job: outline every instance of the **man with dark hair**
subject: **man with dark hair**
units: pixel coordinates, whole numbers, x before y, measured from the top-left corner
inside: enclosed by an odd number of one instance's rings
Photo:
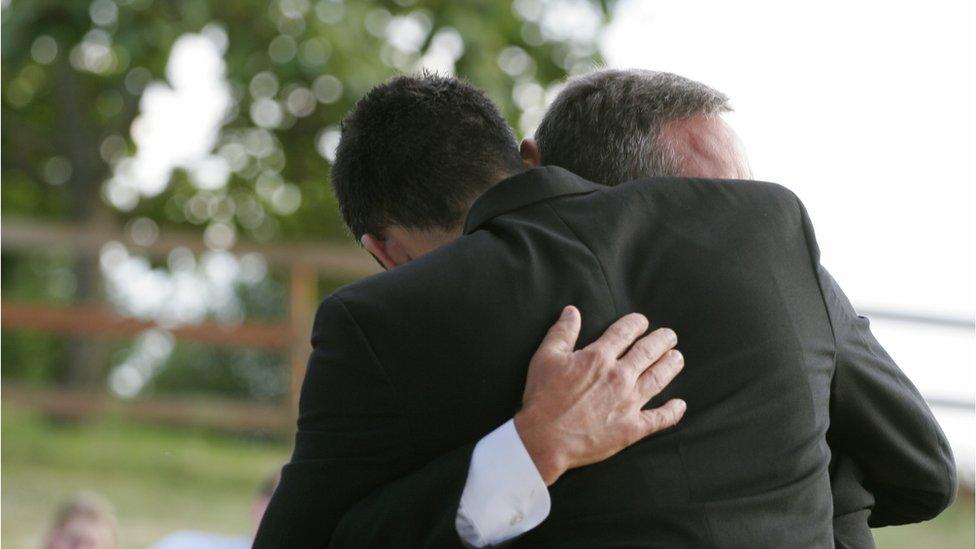
[[[475,182],[488,188],[470,207],[461,236],[449,221],[436,227],[399,224],[397,207],[379,211],[380,224],[362,230],[362,243],[388,268],[404,265],[341,290],[322,305],[316,324],[316,347],[303,391],[302,416],[291,472],[305,487],[306,502],[280,503],[295,516],[269,512],[267,543],[316,539],[286,533],[288,524],[302,530],[321,508],[314,495],[328,491],[342,475],[365,474],[378,490],[347,511],[335,531],[328,516],[318,538],[342,547],[458,545],[468,490],[486,490],[478,481],[480,436],[515,414],[515,431],[549,489],[552,505],[548,520],[516,541],[526,547],[677,546],[831,546],[831,492],[827,443],[828,409],[832,401],[868,441],[885,443],[885,428],[912,427],[924,440],[902,439],[916,451],[889,490],[910,492],[915,508],[886,510],[932,517],[951,501],[955,475],[946,442],[919,399],[900,400],[889,388],[904,378],[857,320],[845,298],[823,276],[810,224],[799,201],[784,188],[764,183],[664,178],[605,189],[557,168],[537,168],[499,181]],[[538,430],[558,432],[572,423],[522,421],[542,380],[530,368],[524,408],[516,414],[526,358],[547,321],[542,313],[576,301],[584,312],[583,342],[625,311],[639,311],[679,331],[689,368],[651,404],[680,393],[690,408],[677,429],[644,440],[602,462],[566,473],[536,445]],[[452,143],[463,140],[437,111],[384,123],[385,101],[365,99],[343,131],[357,138],[339,150],[356,166],[376,158],[377,170],[335,172],[336,187],[361,186],[362,207],[370,211],[371,192],[397,181],[413,186],[438,164],[440,148],[427,149],[393,171],[383,160],[391,151],[362,135],[389,135],[391,148],[430,134]],[[419,92],[428,101],[477,107],[460,87],[456,98],[423,79],[386,90],[394,98]],[[503,484],[483,492],[516,509],[527,500]],[[344,430],[349,423],[370,435],[365,441]],[[380,478],[390,472],[410,475],[393,482]],[[843,370],[850,383],[832,386]],[[516,511],[512,526],[527,517]]]
[[[583,325],[577,308],[566,307],[530,360],[531,347],[523,347],[553,315],[546,308],[512,320],[536,332],[516,332],[511,345],[482,350],[457,368],[436,356],[469,354],[478,348],[463,339],[437,336],[470,335],[480,326],[473,318],[461,333],[462,323],[444,324],[451,315],[415,324],[413,314],[447,297],[441,304],[460,305],[476,296],[455,282],[483,278],[490,272],[470,262],[459,266],[476,272],[448,277],[439,294],[437,277],[423,277],[413,307],[401,299],[412,292],[390,297],[390,311],[408,315],[398,317],[373,309],[398,328],[389,331],[350,313],[365,312],[355,295],[339,292],[321,304],[313,331],[313,351],[302,392],[296,447],[255,539],[256,547],[368,546],[455,545],[462,539],[478,546],[511,538],[539,524],[549,511],[546,487],[568,470],[603,460],[640,439],[674,426],[682,418],[685,402],[673,398],[657,408],[641,409],[665,388],[684,365],[673,331],[661,327],[642,337],[649,324],[643,314],[625,314],[594,341],[593,325],[583,335],[590,344],[574,352]],[[518,156],[514,137],[495,107],[479,90],[453,79],[426,75],[417,79],[401,77],[374,89],[346,121],[334,169],[334,181],[349,228],[388,269],[409,261],[445,243],[479,191],[523,167],[510,161]],[[463,488],[464,495],[450,512],[450,530],[413,531],[414,537],[364,540],[362,536],[381,535],[384,530],[359,531],[351,538],[333,534],[343,513],[376,488],[429,462],[444,445],[465,443],[471,428],[487,433],[500,409],[519,413],[479,441],[454,453],[473,464],[470,478],[418,479],[429,487],[445,488],[429,494],[434,501]],[[458,122],[459,133],[449,146],[454,154],[480,159],[473,168],[461,167],[461,180],[440,176],[439,169],[453,161],[434,162],[435,149],[421,145],[396,150],[396,140],[384,140],[371,129],[389,123],[432,140],[431,122],[444,112]],[[438,389],[472,397],[515,375],[525,380],[525,364],[529,365],[520,410],[515,395],[493,394],[469,410],[451,410],[453,402],[430,401],[418,408],[398,395],[398,382],[423,385],[433,380]],[[421,528],[443,517],[440,505],[428,506],[412,498],[394,517]],[[504,511],[520,513],[515,521],[499,521],[498,508],[484,505],[500,492],[528,500],[522,511],[502,505]],[[508,465],[502,484],[514,489],[499,491],[490,472],[500,456]],[[453,457],[428,470],[454,474]],[[502,377],[486,384],[476,372],[495,372]],[[508,149],[509,162],[487,154]],[[500,537],[485,528],[491,524],[504,527]],[[358,180],[381,184],[372,188],[352,183]],[[371,163],[364,151],[381,152]],[[417,420],[427,424],[421,430],[409,428]],[[450,419],[466,420],[460,425],[444,425]],[[410,336],[416,329],[427,330],[421,337]]]
[[[513,132],[489,99],[469,84],[460,80],[426,74],[420,78],[400,77],[372,89],[360,102],[365,108],[355,109],[343,122],[343,132],[332,170],[332,182],[344,219],[356,240],[367,234],[378,235],[390,227],[409,227],[435,233],[459,230],[469,205],[494,182],[525,170]],[[449,140],[439,126],[428,125],[432,118],[452,126]],[[416,165],[425,159],[437,160],[427,165]],[[371,131],[378,126],[389,129],[383,132]],[[376,185],[361,185],[360,181],[374,181]],[[361,154],[365,151],[376,151],[380,154]],[[405,140],[400,136],[410,134],[411,140]]]

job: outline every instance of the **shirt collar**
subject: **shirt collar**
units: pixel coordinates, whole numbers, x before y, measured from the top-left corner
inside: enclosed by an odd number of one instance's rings
[[[469,234],[493,218],[503,214],[541,201],[560,196],[589,193],[601,189],[601,186],[581,178],[562,168],[554,166],[548,166],[531,169],[501,181],[484,192],[473,204],[468,214],[464,227],[464,234]]]

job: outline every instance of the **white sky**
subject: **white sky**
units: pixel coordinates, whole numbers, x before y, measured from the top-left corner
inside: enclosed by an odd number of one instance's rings
[[[815,222],[825,264],[859,304],[970,318],[973,314],[973,68],[971,2],[956,0],[913,2],[828,0],[814,3],[751,0],[735,2],[694,0],[681,2],[622,0],[605,38],[604,52],[611,66],[666,70],[702,81],[730,95],[736,111],[729,119],[747,144],[756,178],[782,183],[799,193]]]
[[[730,95],[736,111],[728,117],[747,145],[755,177],[791,187],[806,204],[816,228],[824,265],[832,272],[856,306],[964,319],[973,319],[974,199],[974,58],[972,2],[964,0],[893,1],[873,0],[800,3],[769,0],[684,0],[621,0],[603,39],[603,52],[610,67],[637,67],[673,72],[704,82]],[[973,401],[974,339],[971,330],[935,328],[876,319],[874,333],[926,396]],[[973,414],[936,410],[973,482]]]

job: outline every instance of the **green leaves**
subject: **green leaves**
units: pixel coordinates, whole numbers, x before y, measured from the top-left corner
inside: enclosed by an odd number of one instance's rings
[[[288,0],[104,0],[64,2],[53,0],[11,1],[3,11],[3,213],[71,218],[84,223],[102,210],[121,224],[132,217],[147,216],[161,225],[199,225],[202,231],[216,221],[230,226],[240,238],[263,240],[282,238],[343,238],[343,231],[328,184],[330,155],[342,117],[372,85],[398,73],[426,67],[455,72],[487,90],[520,133],[531,128],[544,103],[545,93],[576,63],[595,60],[595,47],[546,31],[546,12],[580,2],[519,0],[513,6],[503,2]],[[178,101],[181,82],[173,82],[174,68],[167,65],[177,38],[196,32],[208,38],[224,59],[223,73],[233,104],[221,118],[215,143],[202,162],[229,175],[205,177],[194,158],[168,172],[162,191],[121,195],[110,180],[139,149],[134,132],[145,131],[146,86],[175,90]],[[87,208],[72,207],[79,188],[94,196]],[[201,201],[224,204],[218,212],[198,207]],[[593,4],[593,17],[601,17],[598,5]]]

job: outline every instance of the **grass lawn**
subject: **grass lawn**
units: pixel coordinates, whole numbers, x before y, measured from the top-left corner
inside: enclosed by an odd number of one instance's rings
[[[953,505],[934,520],[919,524],[882,528],[873,530],[878,548],[886,549],[935,548],[944,549],[959,549],[976,547],[974,524],[974,504],[973,493],[960,493]]]
[[[2,423],[2,546],[11,549],[37,547],[57,505],[74,493],[84,490],[98,491],[113,503],[119,520],[121,547],[146,547],[174,530],[188,529],[247,536],[251,530],[250,505],[261,479],[282,465],[290,449],[285,444],[250,440],[222,435],[109,420],[83,425],[53,424],[36,415],[4,407]]]
[[[107,420],[85,425],[54,424],[26,411],[4,407],[2,418],[2,534],[0,544],[11,549],[38,547],[43,533],[58,503],[79,490],[96,490],[112,500],[119,518],[122,547],[145,547],[174,530],[189,529],[240,535],[250,533],[249,505],[261,479],[280,465],[290,452],[287,444],[252,440],[210,433],[143,425],[119,420]],[[878,547],[890,549],[932,547],[947,549],[974,547],[974,509],[972,495],[961,497],[951,509],[930,523],[875,530]]]

